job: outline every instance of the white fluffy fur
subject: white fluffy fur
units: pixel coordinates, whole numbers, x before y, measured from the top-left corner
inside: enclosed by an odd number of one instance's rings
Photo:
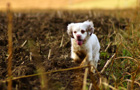
[[[94,33],[93,35],[94,29],[94,27],[93,22],[89,21],[84,21],[86,22],[78,23],[72,23],[67,26],[67,31],[68,33],[71,37],[71,57],[74,61],[81,60],[81,61],[86,57],[87,57],[87,61],[88,61],[90,65],[94,65],[95,68],[97,68],[97,66],[99,58],[100,52],[99,54],[100,46],[99,41],[96,35]],[[78,39],[78,36],[80,36],[80,39]],[[95,72],[95,70],[92,70],[92,72]],[[82,31],[85,31],[83,34]]]

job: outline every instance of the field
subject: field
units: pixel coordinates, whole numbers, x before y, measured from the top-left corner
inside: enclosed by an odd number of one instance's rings
[[[70,38],[67,34],[67,25],[72,22],[79,22],[87,20],[93,21],[95,28],[95,33],[98,37],[100,42],[101,47],[100,54],[100,60],[98,64],[98,69],[95,74],[89,73],[87,77],[86,83],[86,90],[140,90],[140,79],[139,75],[140,71],[140,31],[140,11],[134,10],[124,10],[102,11],[97,10],[77,11],[70,11],[60,10],[56,11],[54,10],[30,12],[13,12],[13,35],[13,42],[12,74],[12,89],[15,90],[81,90],[83,86],[83,82],[85,71],[85,67],[79,67],[80,63],[75,63],[71,61],[70,54]],[[7,58],[9,57],[8,52],[8,40],[7,29],[8,21],[6,12],[0,12],[0,90],[7,90],[7,83],[9,78],[7,69],[8,63]],[[103,68],[106,69],[101,73],[100,73]],[[105,65],[108,61],[110,63],[106,66]]]

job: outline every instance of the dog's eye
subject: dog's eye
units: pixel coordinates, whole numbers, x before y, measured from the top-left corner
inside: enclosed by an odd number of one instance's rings
[[[75,30],[74,33],[77,33]]]
[[[82,35],[84,33],[86,32],[83,30],[81,30]]]

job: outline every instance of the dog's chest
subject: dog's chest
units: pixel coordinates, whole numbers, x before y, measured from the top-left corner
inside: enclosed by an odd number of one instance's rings
[[[86,47],[82,45],[83,46],[75,45],[73,49],[74,51],[79,57],[84,58],[86,55],[88,51]]]

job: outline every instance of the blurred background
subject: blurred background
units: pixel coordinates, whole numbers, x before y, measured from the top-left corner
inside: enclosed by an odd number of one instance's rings
[[[7,90],[7,82],[9,81],[8,85],[8,89],[12,88],[14,90],[94,90],[140,90],[140,0],[0,0],[0,90]],[[93,74],[89,74],[89,76],[84,73],[84,68],[80,69],[71,69],[74,67],[80,66],[80,62],[79,64],[74,63],[70,57],[70,51],[71,43],[67,33],[67,25],[74,22],[82,22],[88,20],[93,21],[95,29],[95,33],[99,39],[101,47],[100,54],[100,60],[98,64],[98,73],[93,76]],[[12,14],[9,10],[7,4],[10,3],[12,8]],[[12,53],[7,53],[7,46],[9,46],[9,50]],[[84,76],[88,76],[86,81]],[[7,41],[7,35],[10,38]],[[13,47],[14,48],[10,47],[13,42]],[[13,52],[13,57],[10,61],[12,54]],[[12,80],[14,80],[12,86],[11,84]],[[13,41],[11,40],[13,34]],[[32,77],[35,75],[40,75],[38,76]],[[11,67],[11,61],[13,62]],[[10,32],[10,34],[6,33]]]
[[[140,0],[0,0],[0,10],[4,10],[6,8],[6,4],[9,3],[11,3],[13,9],[17,9],[15,10],[22,9],[112,9],[110,10],[115,9],[125,9],[136,8],[134,7],[138,6]]]

